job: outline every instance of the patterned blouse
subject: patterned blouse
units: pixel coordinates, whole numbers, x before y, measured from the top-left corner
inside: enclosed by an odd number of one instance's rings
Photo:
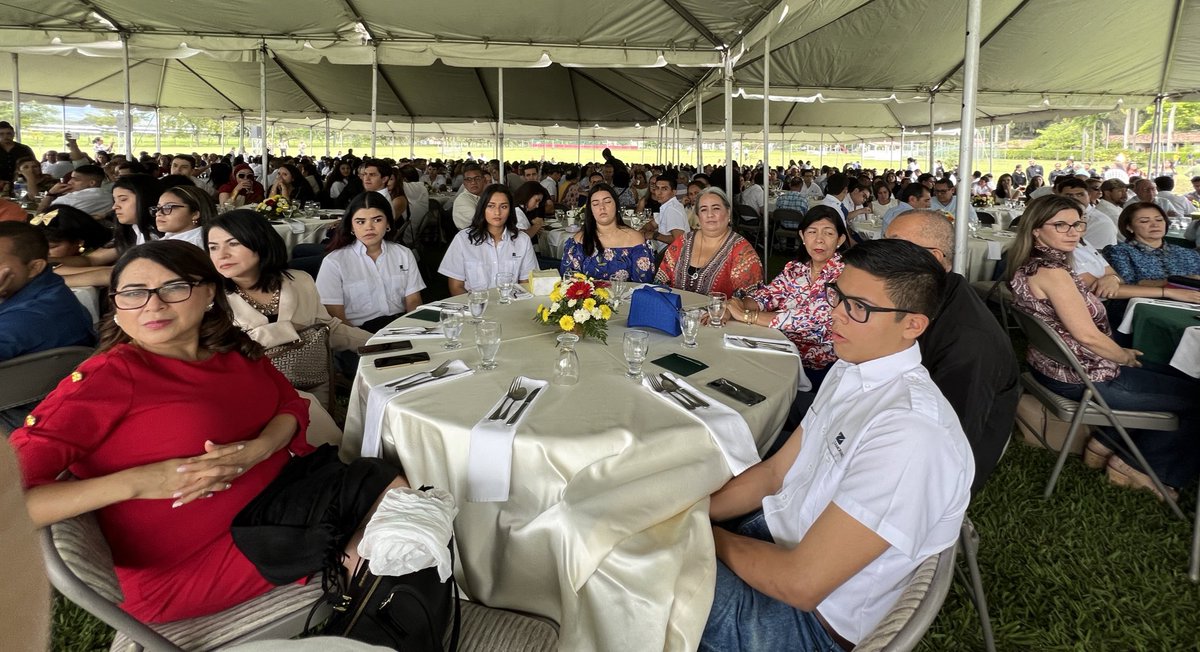
[[[1163,280],[1172,275],[1200,275],[1200,252],[1171,244],[1165,243],[1159,248],[1153,248],[1134,239],[1113,245],[1103,252],[1113,269],[1125,283],[1135,284],[1143,280]]]
[[[1018,269],[1010,283],[1016,307],[1039,318],[1060,336],[1087,372],[1090,379],[1096,383],[1111,380],[1119,376],[1119,368],[1117,364],[1094,353],[1072,336],[1060,319],[1049,300],[1035,298],[1028,280],[1042,269],[1062,269],[1068,272],[1085,302],[1088,312],[1098,329],[1111,338],[1111,330],[1104,305],[1097,296],[1085,287],[1067,262],[1065,253],[1035,244],[1033,255]],[[1068,366],[1060,364],[1034,348],[1029,347],[1026,358],[1030,366],[1048,377],[1066,383],[1081,384],[1081,380]]]
[[[778,329],[797,345],[804,367],[815,370],[824,369],[836,360],[831,339],[832,312],[827,300],[825,288],[828,283],[836,281],[844,267],[840,254],[835,254],[822,268],[816,281],[811,280],[811,263],[789,262],[782,272],[768,284],[749,292],[747,296],[755,301],[762,310],[777,312],[769,327]]]
[[[651,282],[655,273],[655,253],[648,241],[631,247],[605,247],[603,253],[594,252],[592,256],[587,256],[584,252],[583,245],[572,237],[565,240],[563,256],[560,265],[560,275],[572,271],[581,272],[593,278],[642,282]]]
[[[689,266],[697,232],[693,231],[678,238],[667,248],[654,280],[655,283],[663,284],[683,290],[703,294],[721,292],[731,297],[735,291],[753,288],[763,281],[763,270],[761,262],[752,245],[737,233],[730,232],[725,241],[707,265],[702,268]]]

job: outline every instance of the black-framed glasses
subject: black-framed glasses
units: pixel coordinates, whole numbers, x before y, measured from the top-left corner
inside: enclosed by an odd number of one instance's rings
[[[168,203],[164,204],[156,205],[150,207],[149,209],[152,215],[157,214],[170,215],[171,212],[177,208],[185,207],[185,204],[173,203]]]
[[[464,182],[471,182],[482,181],[484,177],[482,176],[466,176],[463,178]]]
[[[1049,223],[1048,226],[1052,226],[1057,233],[1064,234],[1073,229],[1081,233],[1086,232],[1087,228],[1087,221],[1081,220],[1073,223],[1058,222]]]
[[[157,288],[144,288],[132,289],[109,293],[116,308],[122,310],[133,310],[142,308],[147,305],[152,294],[156,294],[163,303],[171,304],[184,302],[190,298],[194,287],[198,283],[183,281],[175,281]]]
[[[917,311],[898,308],[887,308],[874,306],[867,303],[862,298],[844,295],[835,282],[831,282],[826,285],[826,297],[830,307],[835,308],[844,303],[844,309],[849,317],[854,321],[860,323],[866,323],[872,313],[898,313],[917,314]]]

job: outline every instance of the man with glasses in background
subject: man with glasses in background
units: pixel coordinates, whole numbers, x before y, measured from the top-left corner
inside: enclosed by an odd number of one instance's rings
[[[467,164],[464,169],[462,189],[454,200],[452,212],[454,224],[460,230],[467,228],[471,225],[480,196],[485,187],[482,168],[476,164]]]
[[[734,532],[714,524],[713,533],[718,564],[714,599],[699,650],[850,650],[879,624],[924,560],[956,544],[975,470],[970,448],[955,412],[921,364],[920,338],[941,304],[946,280],[943,268],[927,250],[902,240],[875,240],[857,245],[843,254],[844,272],[825,288],[832,311],[833,346],[838,357],[804,419],[777,454],[741,473],[712,496],[709,515],[718,523],[747,515]]]
[[[958,219],[957,206],[955,199],[955,185],[948,178],[941,178],[934,181],[932,192],[933,196],[930,205],[931,209],[947,213]],[[967,219],[977,223],[978,218],[975,210],[968,202],[967,209]]]

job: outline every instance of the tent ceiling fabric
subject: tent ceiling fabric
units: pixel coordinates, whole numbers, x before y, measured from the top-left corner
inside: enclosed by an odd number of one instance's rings
[[[498,119],[497,67],[505,67],[504,122],[539,129],[608,127],[603,133],[657,133],[656,121],[678,110],[682,127],[694,127],[693,88],[703,87],[705,130],[720,129],[724,120],[718,69],[722,54],[709,38],[734,46],[734,131],[751,133],[762,128],[763,37],[771,38],[771,129],[795,135],[872,136],[929,130],[928,90],[935,89],[934,122],[942,129],[959,121],[965,3],[960,0],[754,0],[573,3],[565,12],[561,0],[526,0],[482,6],[472,0],[398,4],[392,0],[291,0],[282,12],[277,2],[246,0],[235,5],[178,1],[40,0],[34,10],[10,4],[0,7],[0,51],[19,52],[23,95],[56,102],[63,98],[112,106],[123,102],[122,42],[113,26],[126,31],[132,60],[132,103],[218,115],[259,112],[259,48],[268,47],[267,108],[274,118],[369,119],[371,62],[376,55],[381,65],[378,114],[382,122],[432,124],[445,131]],[[1145,106],[1160,92],[1187,97],[1200,95],[1200,0],[1147,0],[1131,11],[1127,0],[989,0],[983,3],[978,108],[979,123],[1037,119],[1118,109],[1122,102]],[[1141,42],[1140,56],[1106,56],[1110,43]],[[0,87],[11,88],[11,68],[0,61]],[[1097,51],[1097,62],[1082,56]]]

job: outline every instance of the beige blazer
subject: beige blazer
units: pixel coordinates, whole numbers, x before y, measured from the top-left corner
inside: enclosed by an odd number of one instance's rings
[[[371,336],[368,332],[345,323],[330,315],[322,303],[312,277],[302,271],[290,270],[291,279],[284,277],[281,289],[278,320],[274,323],[269,323],[266,317],[253,308],[235,292],[227,295],[231,308],[234,323],[249,334],[251,338],[266,348],[296,341],[299,337],[297,330],[318,322],[327,323],[330,328],[330,344],[333,351],[354,350],[366,343]]]

